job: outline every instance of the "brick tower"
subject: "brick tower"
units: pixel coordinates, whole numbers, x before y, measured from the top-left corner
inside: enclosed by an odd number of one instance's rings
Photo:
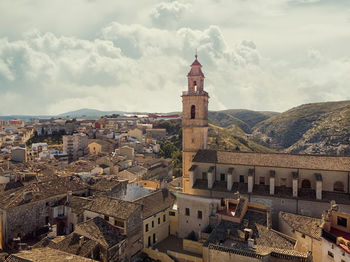
[[[182,143],[183,149],[183,190],[184,193],[191,193],[191,190],[189,180],[189,169],[192,165],[192,160],[194,156],[199,149],[207,149],[208,118],[208,101],[209,97],[207,92],[204,91],[204,75],[201,69],[202,66],[197,59],[197,55],[195,55],[195,60],[192,64],[191,69],[187,76],[188,80],[188,90],[183,92],[182,97],[183,108],[182,117],[182,125],[183,139]]]

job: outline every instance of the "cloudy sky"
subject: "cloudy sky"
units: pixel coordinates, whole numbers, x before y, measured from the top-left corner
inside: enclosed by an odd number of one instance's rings
[[[205,86],[210,95],[210,110],[241,108],[257,110],[282,111],[304,103],[350,99],[350,0],[180,0],[166,1],[144,0],[140,1],[92,0],[30,0],[0,0],[0,115],[13,114],[55,114],[82,108],[91,108],[103,110],[166,112],[181,110],[181,92],[186,89],[186,75],[193,60],[196,48],[206,77]]]

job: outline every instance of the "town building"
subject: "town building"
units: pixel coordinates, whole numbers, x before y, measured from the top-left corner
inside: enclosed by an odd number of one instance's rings
[[[345,262],[350,261],[350,213],[339,212],[339,206],[332,200],[331,207],[328,211],[325,211],[322,217],[322,222],[321,226],[322,230],[322,261],[334,261]]]
[[[141,205],[136,203],[105,197],[98,197],[85,206],[84,215],[84,220],[85,222],[93,218],[98,217],[102,218],[114,226],[122,235],[126,236],[127,240],[125,248],[125,252],[127,255],[128,260],[135,255],[141,250],[143,246],[142,231],[142,209]]]
[[[141,204],[142,208],[143,230],[143,243],[144,247],[149,247],[154,245],[162,241],[168,237],[170,233],[169,212],[171,209],[174,201],[174,197],[171,194],[167,189],[162,189],[140,198],[134,201],[135,202]]]
[[[322,220],[319,218],[315,218],[291,213],[283,212],[279,212],[279,231],[282,233],[292,237],[297,240],[296,250],[303,252],[311,252],[313,256],[313,261],[318,262],[318,261],[322,262],[322,231],[321,224]]]
[[[134,129],[130,129],[128,132],[129,137],[133,137],[137,139],[138,141],[142,143],[143,141],[143,131],[140,129],[136,128]]]
[[[68,154],[69,160],[70,161],[76,160],[83,156],[87,154],[88,146],[88,139],[87,135],[82,133],[77,133],[79,134],[67,135],[63,136],[63,151]]]
[[[34,236],[44,233],[48,228],[48,224],[56,224],[58,234],[64,234],[67,222],[61,201],[66,201],[67,193],[70,192],[75,195],[83,196],[88,194],[88,186],[77,177],[62,178],[50,179],[40,182],[29,183],[25,185],[18,183],[11,187],[3,187],[0,194],[0,216],[1,222],[0,241],[0,249],[4,249],[13,243],[17,239],[29,239]]]
[[[25,147],[14,147],[16,148],[12,148],[11,153],[11,160],[15,162],[27,162],[27,151]]]

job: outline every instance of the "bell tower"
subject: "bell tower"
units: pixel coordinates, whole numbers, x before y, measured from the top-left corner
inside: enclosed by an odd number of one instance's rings
[[[199,149],[207,149],[208,118],[208,103],[209,95],[204,89],[204,75],[201,69],[202,66],[197,59],[197,53],[195,56],[195,61],[192,63],[190,71],[187,75],[188,81],[188,90],[183,92],[182,97],[183,108],[182,115],[182,125],[183,139],[182,143],[183,151],[182,156],[183,160],[183,193],[191,193],[192,189],[190,186],[189,177],[189,170],[192,165],[192,159]]]

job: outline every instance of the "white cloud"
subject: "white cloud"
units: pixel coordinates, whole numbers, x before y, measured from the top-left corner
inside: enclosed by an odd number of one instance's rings
[[[348,89],[350,64],[345,46],[350,37],[346,30],[348,13],[342,11],[334,5],[331,13],[325,3],[309,5],[300,4],[300,0],[257,0],[253,2],[236,0],[228,1],[217,0],[165,1],[161,2],[150,0],[141,3],[126,2],[122,4],[110,1],[110,6],[98,4],[98,1],[80,1],[68,12],[66,21],[48,10],[48,5],[36,3],[23,9],[14,9],[12,2],[1,2],[0,7],[12,7],[11,16],[6,14],[0,18],[0,33],[10,37],[0,39],[0,96],[5,98],[0,105],[0,114],[23,113],[57,113],[87,107],[108,110],[147,111],[168,111],[181,110],[181,93],[186,87],[186,76],[196,48],[206,76],[205,88],[210,92],[210,109],[243,108],[266,110],[284,110],[301,103],[339,99],[349,99]],[[52,1],[58,13],[63,12],[64,5],[59,1]],[[74,21],[80,11],[83,17]],[[47,24],[41,21],[41,17],[47,18]]]
[[[188,3],[182,3],[175,0],[176,1],[162,2],[160,3],[155,6],[150,15],[153,24],[156,26],[169,28],[170,27],[176,27],[178,24],[180,19],[182,18],[186,11],[188,11],[191,7],[192,6]]]

